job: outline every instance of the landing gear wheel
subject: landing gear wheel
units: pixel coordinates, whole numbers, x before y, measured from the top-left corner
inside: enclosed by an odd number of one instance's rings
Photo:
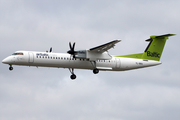
[[[99,73],[99,69],[95,68],[93,71],[94,74],[98,74]]]
[[[76,79],[76,75],[74,74],[73,74],[69,77],[73,80]]]
[[[13,69],[12,65],[11,67],[10,65],[9,70],[12,71]]]

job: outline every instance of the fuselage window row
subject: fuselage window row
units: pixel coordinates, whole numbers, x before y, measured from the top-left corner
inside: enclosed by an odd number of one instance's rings
[[[66,60],[76,60],[76,58],[72,58],[64,57],[51,57],[47,56],[49,57],[45,56],[47,57],[41,56],[35,56],[38,58],[52,59]],[[114,61],[110,60],[98,60],[95,62],[109,62],[109,63]],[[82,59],[78,59],[81,61],[88,61],[90,60]]]
[[[66,60],[76,60],[76,58],[72,58],[64,57],[51,57],[47,56],[49,57],[45,56],[47,57],[41,56],[36,56],[36,58],[40,58],[53,59]]]

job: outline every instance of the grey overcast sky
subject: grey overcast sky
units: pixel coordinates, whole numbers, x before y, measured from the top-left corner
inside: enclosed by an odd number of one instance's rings
[[[115,48],[108,52],[113,55],[122,55],[143,52],[148,43],[144,41],[151,35],[160,35],[170,33],[178,34],[176,36],[170,37],[166,44],[161,60],[163,64],[153,67],[123,72],[100,72],[97,76],[88,70],[75,70],[77,78],[74,82],[69,78],[70,74],[69,69],[42,68],[15,66],[13,71],[8,70],[9,65],[0,64],[0,120],[133,120],[180,120],[180,57],[179,53],[180,49],[180,42],[179,38],[180,32],[180,0],[85,0],[16,0],[0,0],[0,61],[18,50],[46,51],[53,46],[53,52],[65,52],[69,50],[68,41],[76,42],[76,49],[86,49],[100,45],[115,39],[119,39],[123,41],[118,43]]]

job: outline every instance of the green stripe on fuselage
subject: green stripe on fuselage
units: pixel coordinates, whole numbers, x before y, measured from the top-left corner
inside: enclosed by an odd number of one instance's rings
[[[114,57],[121,57],[130,58],[141,59],[143,54],[144,53],[140,53],[136,54],[132,54],[128,55],[116,56]]]

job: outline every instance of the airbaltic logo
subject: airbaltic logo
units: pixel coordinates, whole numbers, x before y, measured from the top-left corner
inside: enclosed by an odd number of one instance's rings
[[[156,52],[153,52],[147,51],[147,56],[153,57],[157,57],[160,58],[160,54]]]
[[[49,56],[49,55],[45,53],[45,54],[40,53],[36,53],[37,56]]]

